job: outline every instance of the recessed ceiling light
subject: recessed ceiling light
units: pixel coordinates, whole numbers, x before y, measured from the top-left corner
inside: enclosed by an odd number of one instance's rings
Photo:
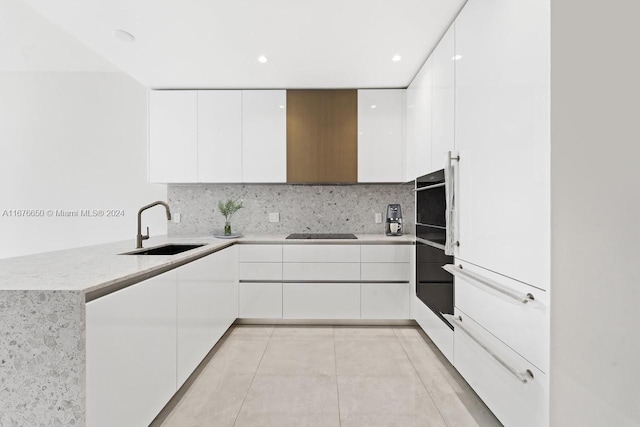
[[[376,105],[372,105],[371,104],[370,108],[374,109],[378,107]]]
[[[114,30],[113,31],[113,35],[117,38],[122,41],[131,42],[135,41],[135,36],[130,33],[124,30],[118,29]]]
[[[392,60],[393,62],[397,62],[401,61],[402,57],[400,55],[396,54],[397,55],[393,55]]]
[[[262,55],[261,54],[258,58],[258,61],[261,63],[266,63],[268,62],[268,58],[266,56]]]
[[[284,109],[286,107],[283,105],[279,105],[280,110],[281,109]]]
[[[452,57],[452,60],[456,61],[461,59],[463,57],[460,55],[456,55]]]

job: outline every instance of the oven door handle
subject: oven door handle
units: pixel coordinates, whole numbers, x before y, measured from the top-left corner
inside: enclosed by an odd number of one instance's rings
[[[459,242],[456,238],[456,231],[455,227],[456,215],[455,178],[455,170],[453,166],[453,161],[459,161],[460,157],[456,151],[449,151],[446,153],[445,164],[445,203],[446,201],[445,214],[446,231],[445,240],[445,254],[450,256],[454,255],[454,247],[459,246]]]

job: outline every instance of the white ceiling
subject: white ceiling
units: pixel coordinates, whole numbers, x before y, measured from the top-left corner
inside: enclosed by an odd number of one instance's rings
[[[154,0],[23,0],[29,5],[145,85],[154,88],[353,88],[406,87],[466,0]],[[135,42],[120,41],[113,34],[114,29],[124,29],[135,36]],[[263,65],[257,61],[259,55],[268,56],[269,62]],[[403,57],[398,63],[390,60],[396,53]]]
[[[75,38],[34,11],[20,0],[0,0],[0,72],[36,72],[40,71],[65,72],[100,72],[119,71],[115,67],[94,51]]]

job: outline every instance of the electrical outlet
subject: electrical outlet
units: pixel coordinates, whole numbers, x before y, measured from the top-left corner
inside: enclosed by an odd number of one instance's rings
[[[382,213],[375,213],[375,223],[379,224],[382,223]]]
[[[269,213],[269,222],[274,223],[279,223],[280,217],[279,218],[279,213],[275,212],[277,213]]]
[[[181,222],[181,213],[173,213],[172,216],[173,222],[176,223],[176,224]]]

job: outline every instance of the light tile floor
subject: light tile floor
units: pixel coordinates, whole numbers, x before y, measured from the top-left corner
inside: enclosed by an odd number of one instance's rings
[[[292,427],[307,426],[311,427],[436,426],[462,427],[473,426],[501,426],[494,416],[426,336],[415,327],[249,326],[235,326],[201,366],[179,393],[152,424],[153,427],[246,426]]]

